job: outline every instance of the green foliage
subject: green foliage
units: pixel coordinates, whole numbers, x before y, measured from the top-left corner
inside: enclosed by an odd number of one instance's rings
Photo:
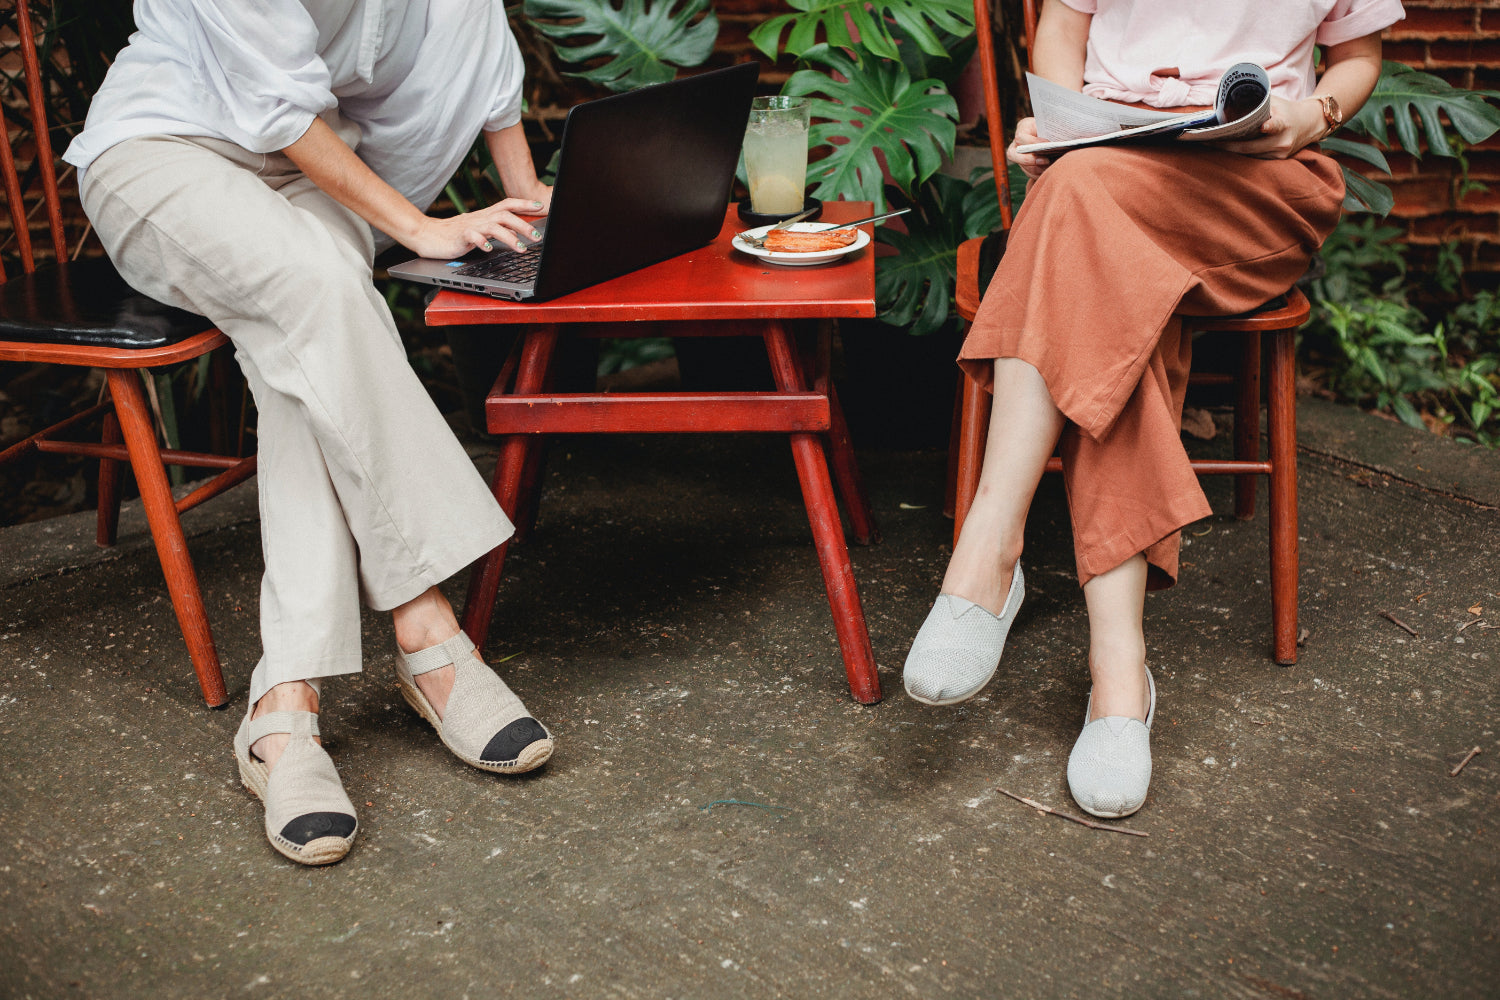
[[[1389,164],[1375,144],[1391,149],[1390,128],[1394,129],[1399,148],[1419,158],[1425,149],[1444,157],[1459,156],[1461,165],[1467,166],[1461,155],[1464,148],[1487,138],[1500,129],[1500,110],[1486,100],[1499,95],[1494,91],[1472,91],[1455,88],[1440,78],[1392,61],[1386,61],[1371,97],[1346,126],[1351,133],[1368,137],[1364,142],[1344,137],[1325,139],[1322,144],[1325,150],[1357,158],[1390,176]],[[1393,208],[1394,198],[1388,187],[1344,167],[1347,192],[1344,204],[1345,211],[1372,211],[1384,217]],[[1460,187],[1459,197],[1473,189],[1466,180]],[[1445,115],[1456,135],[1444,126]]]
[[[1388,115],[1401,147],[1409,153],[1420,155],[1424,135],[1426,148],[1440,156],[1450,156],[1449,134],[1442,121],[1444,115],[1461,138],[1472,146],[1500,130],[1500,110],[1489,104],[1486,98],[1498,96],[1495,91],[1472,91],[1455,88],[1440,78],[1399,63],[1386,61],[1371,97],[1346,126],[1390,149],[1387,126]],[[1424,134],[1418,136],[1418,121]]]
[[[888,324],[910,328],[912,335],[925,335],[939,330],[950,319],[950,303],[956,272],[957,248],[965,237],[963,202],[973,189],[962,181],[939,173],[921,188],[912,213],[902,218],[909,225],[906,234],[890,228],[877,229],[877,240],[899,250],[898,256],[887,258],[876,274],[876,296],[880,319]],[[992,184],[989,197],[994,198]]]
[[[904,64],[893,60],[870,61],[861,66],[844,51],[818,45],[806,53],[806,58],[827,67],[831,72],[804,69],[793,74],[782,90],[785,96],[813,96],[810,145],[829,145],[829,155],[809,165],[810,194],[823,199],[843,198],[874,201],[879,212],[885,204],[881,155],[892,182],[909,198],[917,185],[931,177],[954,147],[956,136],[957,104],[940,82],[929,78],[912,83]]]
[[[762,23],[750,33],[750,39],[766,56],[776,59],[783,32],[787,32],[784,51],[800,59],[814,50],[820,30],[826,46],[857,52],[862,49],[878,59],[895,60],[901,58],[892,23],[922,51],[935,56],[948,56],[943,35],[965,37],[972,35],[973,7],[968,0],[795,0],[787,0],[795,12],[781,15]],[[857,43],[850,31],[851,24],[859,39]]]
[[[1413,286],[1408,278],[1401,230],[1367,218],[1359,222],[1343,221],[1323,247],[1326,274],[1310,283],[1308,293],[1314,304],[1314,317],[1304,332],[1304,345],[1329,361],[1329,387],[1343,398],[1392,412],[1411,427],[1445,426],[1450,435],[1492,446],[1500,445],[1500,299],[1486,290],[1445,310],[1426,311],[1409,301]],[[1461,274],[1456,253],[1442,254],[1437,272],[1428,279],[1438,289],[1457,290]]]
[[[618,7],[606,0],[525,0],[524,11],[536,29],[549,38],[559,59],[576,64],[604,61],[587,69],[570,74],[616,92],[673,80],[679,67],[696,66],[708,59],[718,34],[719,23],[708,0],[623,0]],[[561,41],[580,43],[565,46]]]
[[[1001,217],[993,170],[986,168],[976,168],[968,179],[972,189],[964,196],[962,207],[965,237],[969,238],[985,236],[1001,227]],[[1008,179],[1012,217],[1018,212],[1024,196],[1027,179],[1025,174],[1017,164],[1008,163]]]

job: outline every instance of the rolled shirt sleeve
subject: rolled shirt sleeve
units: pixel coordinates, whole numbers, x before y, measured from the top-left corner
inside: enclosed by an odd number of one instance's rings
[[[1328,46],[1340,44],[1378,32],[1404,18],[1404,10],[1399,0],[1338,0],[1318,29],[1316,39],[1317,44]]]

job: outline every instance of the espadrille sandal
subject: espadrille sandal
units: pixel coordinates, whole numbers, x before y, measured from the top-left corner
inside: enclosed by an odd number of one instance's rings
[[[314,739],[319,733],[316,713],[278,710],[253,719],[247,714],[234,739],[234,750],[243,784],[264,802],[266,835],[274,849],[294,861],[309,865],[325,865],[342,859],[351,848],[357,829],[357,818],[330,756]],[[289,733],[289,743],[272,770],[251,752],[252,745],[267,735]]]
[[[493,671],[473,656],[475,644],[462,632],[435,646],[408,654],[398,648],[397,668],[400,690],[410,705],[436,729],[443,743],[459,758],[473,767],[496,773],[520,773],[537,768],[549,759],[554,749],[551,734],[529,714],[523,703]],[[442,718],[415,684],[415,676],[450,665],[455,667],[455,680]]]

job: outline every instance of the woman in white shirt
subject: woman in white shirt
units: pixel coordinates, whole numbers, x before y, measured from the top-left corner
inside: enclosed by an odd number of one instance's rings
[[[319,678],[361,669],[360,601],[393,615],[401,691],[461,760],[487,771],[512,774],[539,766],[552,754],[552,737],[473,651],[437,584],[509,537],[513,528],[411,370],[388,309],[370,280],[375,251],[398,241],[422,256],[451,257],[499,243],[520,249],[550,203],[551,189],[539,181],[520,125],[522,62],[501,3],[483,0],[136,0],[137,32],[118,56],[65,158],[79,168],[82,205],[124,278],[147,295],[209,317],[233,342],[258,407],[259,485],[265,570],[261,593],[262,657],[252,674],[248,712],[234,743],[242,779],[265,802],[267,838],[284,856],[311,865],[345,856],[357,831],[356,813],[317,738]],[[509,196],[497,204],[454,218],[433,218],[424,213],[481,133]]]

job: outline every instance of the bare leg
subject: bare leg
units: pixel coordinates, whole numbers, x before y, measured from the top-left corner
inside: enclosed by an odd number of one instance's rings
[[[450,604],[435,585],[416,598],[392,610],[397,643],[404,652],[411,653],[436,645],[458,634],[460,627]],[[415,683],[441,718],[444,712],[455,680],[455,668],[449,665],[415,676]],[[482,662],[477,651],[473,655]]]
[[[1010,587],[1013,570],[1022,552],[1026,517],[1036,489],[1066,421],[1053,402],[1042,377],[1031,364],[1016,358],[1001,358],[994,362],[994,391],[989,432],[979,486],[943,580],[941,591],[974,602],[994,614],[1000,612]]]
[[[270,712],[281,711],[302,711],[316,714],[319,710],[319,696],[312,686],[303,681],[292,681],[273,685],[257,703],[252,713],[252,718],[257,718]],[[252,745],[251,750],[255,756],[266,763],[268,770],[272,769],[290,740],[290,733],[275,733],[263,737]],[[317,742],[321,743],[321,739],[314,737]]]
[[[1090,634],[1089,666],[1093,682],[1091,720],[1107,717],[1128,717],[1144,721],[1150,703],[1145,670],[1145,644],[1143,632],[1143,611],[1147,577],[1147,563],[1144,555],[1139,553],[1112,569],[1090,579],[1083,587],[1089,618]]]

